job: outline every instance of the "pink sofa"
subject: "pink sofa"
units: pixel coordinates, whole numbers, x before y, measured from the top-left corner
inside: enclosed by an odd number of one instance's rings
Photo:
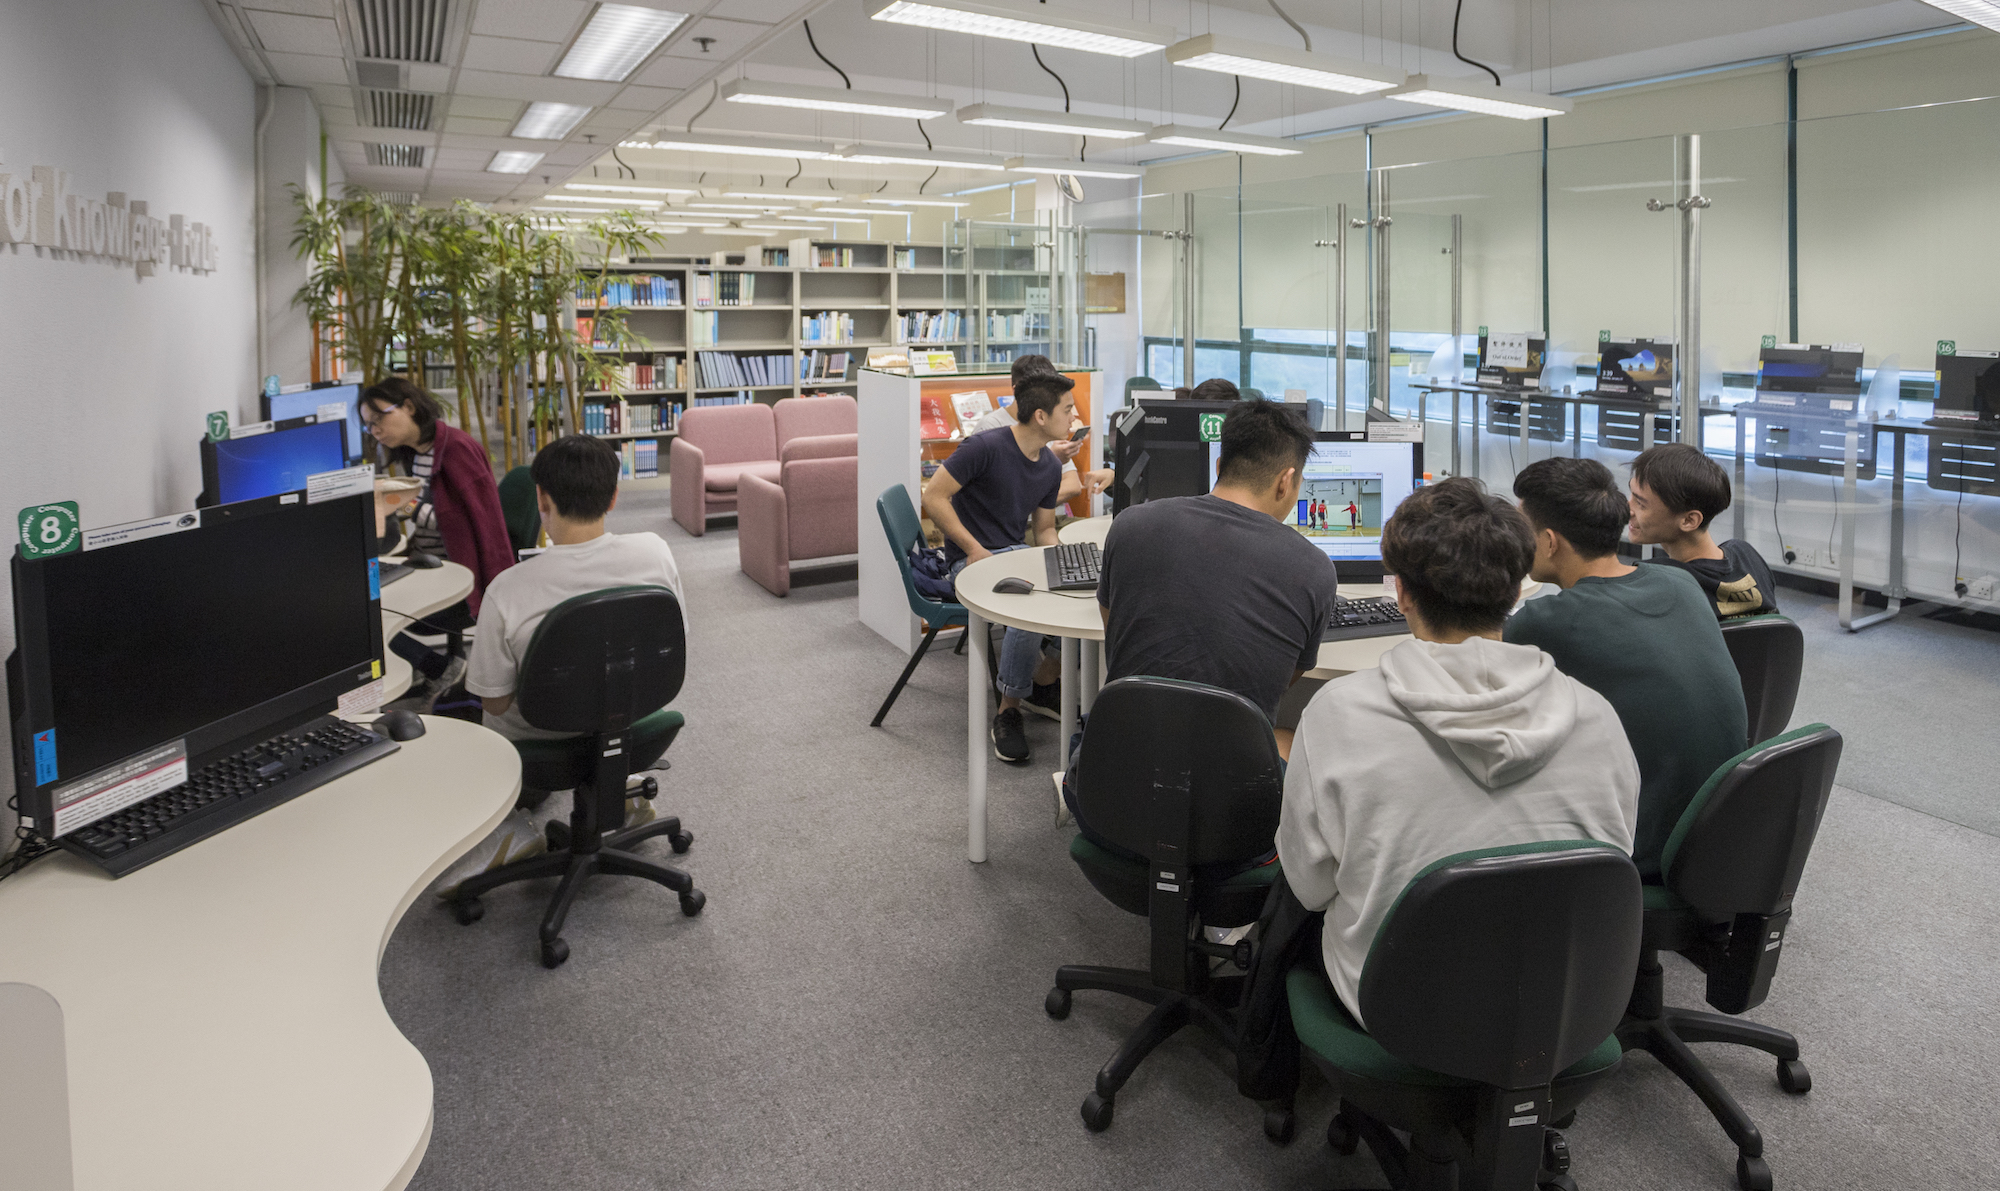
[[[671,516],[691,535],[705,534],[707,516],[738,510],[741,479],[751,474],[776,483],[780,477],[781,447],[796,437],[856,433],[857,415],[854,398],[844,396],[786,398],[769,407],[758,403],[690,409],[682,413],[669,453]]]
[[[790,592],[792,562],[855,554],[857,550],[857,434],[794,437],[781,448],[780,478],[775,483],[755,474],[745,474],[738,490],[739,559],[742,571],[778,597]]]

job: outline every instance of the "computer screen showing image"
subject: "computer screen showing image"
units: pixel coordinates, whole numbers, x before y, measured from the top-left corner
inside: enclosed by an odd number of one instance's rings
[[[1789,344],[1760,349],[1757,389],[1760,393],[1778,393],[1832,395],[1856,395],[1860,393],[1859,371],[1863,362],[1863,354],[1859,349],[1843,350],[1830,346]]]
[[[262,417],[267,421],[287,422],[318,414],[322,408],[335,404],[342,405],[343,447],[347,459],[357,460],[362,456],[366,439],[359,408],[361,387],[357,385],[336,385],[263,397],[262,402]]]
[[[1936,386],[1934,412],[1938,418],[1975,423],[2000,423],[2000,351],[1961,351],[1955,354],[1936,356]]]
[[[1303,470],[1300,496],[1289,523],[1338,566],[1343,578],[1380,577],[1382,529],[1386,521],[1422,481],[1421,444],[1408,442],[1369,442],[1361,432],[1323,432]]]
[[[304,489],[310,476],[344,468],[348,462],[343,447],[343,424],[337,421],[320,422],[309,416],[290,423],[279,422],[269,431],[234,436],[218,441],[204,440],[201,447],[204,489],[216,504],[229,504]]]
[[[1629,342],[1605,342],[1600,344],[1596,388],[1604,392],[1668,394],[1672,388],[1674,349],[1672,344],[1638,340]]]

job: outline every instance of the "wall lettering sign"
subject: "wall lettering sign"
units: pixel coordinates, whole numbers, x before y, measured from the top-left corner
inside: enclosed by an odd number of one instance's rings
[[[90,198],[72,188],[71,175],[65,170],[43,165],[11,170],[0,161],[0,244],[28,244],[56,253],[99,258],[133,265],[139,277],[151,276],[162,266],[202,275],[215,271],[218,257],[212,227],[179,214],[155,217],[146,201],[130,200],[124,192],[110,192],[101,200]]]

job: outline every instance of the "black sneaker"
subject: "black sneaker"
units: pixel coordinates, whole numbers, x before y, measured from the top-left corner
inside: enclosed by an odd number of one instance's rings
[[[1061,721],[1060,682],[1049,684],[1033,684],[1030,695],[1022,700],[1022,710],[1034,713],[1054,721]]]
[[[996,757],[1010,763],[1026,763],[1030,755],[1025,735],[1023,716],[1019,708],[1002,710],[994,719],[991,734]]]

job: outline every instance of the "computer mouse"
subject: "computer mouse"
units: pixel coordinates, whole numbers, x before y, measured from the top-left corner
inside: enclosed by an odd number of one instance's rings
[[[994,593],[1015,594],[1028,594],[1035,590],[1033,583],[1025,578],[1009,576],[1000,580],[991,589]]]
[[[406,553],[403,560],[405,564],[415,569],[435,569],[443,566],[443,560],[426,552],[410,548]]]
[[[371,725],[373,730],[399,742],[411,740],[425,735],[427,729],[420,715],[408,709],[392,709],[383,714]]]

